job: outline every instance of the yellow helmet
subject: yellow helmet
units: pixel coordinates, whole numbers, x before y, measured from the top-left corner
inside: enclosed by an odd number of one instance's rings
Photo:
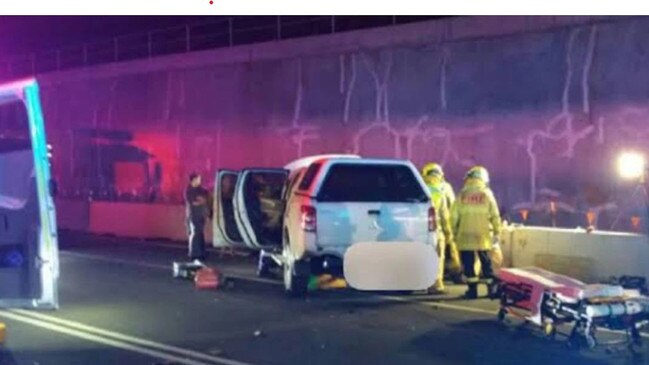
[[[468,171],[465,178],[472,178],[477,179],[485,183],[485,184],[489,184],[490,178],[489,179],[489,174],[486,168],[478,165],[471,168]]]
[[[440,164],[436,163],[427,163],[422,169],[422,176],[426,177],[430,175],[442,177],[443,178],[444,177],[444,173],[442,168]]]

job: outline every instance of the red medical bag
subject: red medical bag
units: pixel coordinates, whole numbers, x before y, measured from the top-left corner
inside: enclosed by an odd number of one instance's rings
[[[220,285],[221,275],[216,269],[208,267],[203,267],[197,271],[194,279],[196,288],[199,289],[217,289]]]

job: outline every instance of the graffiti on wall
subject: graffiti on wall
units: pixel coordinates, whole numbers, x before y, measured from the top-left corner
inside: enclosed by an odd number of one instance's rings
[[[543,223],[565,225],[585,224],[585,214],[594,214],[596,221],[606,225],[626,209],[623,202],[631,189],[617,182],[609,162],[617,150],[625,147],[648,150],[649,125],[644,121],[649,114],[649,58],[649,41],[640,36],[649,28],[649,22],[637,19],[626,22],[580,26],[575,28],[468,41],[416,45],[321,56],[305,55],[299,58],[120,76],[116,78],[62,83],[43,90],[51,140],[59,147],[57,169],[62,191],[88,191],[129,190],[140,200],[159,202],[179,202],[188,173],[198,171],[210,179],[218,168],[238,169],[249,166],[278,167],[298,157],[320,153],[357,153],[365,156],[409,159],[419,166],[429,161],[442,162],[452,183],[459,187],[467,167],[481,163],[492,171],[494,189],[504,209],[516,220],[523,209],[548,218],[537,218]],[[95,136],[113,134],[129,137],[118,141],[97,140]]]

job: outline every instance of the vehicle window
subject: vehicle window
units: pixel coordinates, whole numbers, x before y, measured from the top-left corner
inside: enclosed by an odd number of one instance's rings
[[[322,164],[320,163],[314,163],[309,166],[309,167],[304,175],[304,177],[301,182],[299,186],[299,190],[308,190],[311,186],[316,176],[320,169]]]
[[[238,174],[234,173],[226,173],[221,177],[219,189],[220,193],[219,201],[223,214],[222,220],[225,235],[231,240],[237,242],[241,242],[242,239],[235,220],[233,201],[235,193],[235,188],[238,178]]]
[[[283,187],[286,181],[286,177],[284,173],[270,172],[261,171],[259,172],[251,172],[248,177],[244,182],[243,190],[244,194],[244,201],[250,223],[260,245],[274,245],[281,244],[282,240],[282,228],[283,206],[281,197]]]
[[[325,179],[318,195],[318,201],[329,202],[424,202],[429,200],[428,194],[423,189],[410,168],[403,165],[369,165],[340,163],[332,166]]]

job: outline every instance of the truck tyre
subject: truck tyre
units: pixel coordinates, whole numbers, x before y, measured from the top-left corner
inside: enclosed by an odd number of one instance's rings
[[[307,265],[303,262],[299,260],[294,260],[291,255],[287,243],[285,243],[283,250],[283,276],[284,286],[286,294],[292,297],[303,297],[306,295],[308,287],[309,275],[304,269]]]

